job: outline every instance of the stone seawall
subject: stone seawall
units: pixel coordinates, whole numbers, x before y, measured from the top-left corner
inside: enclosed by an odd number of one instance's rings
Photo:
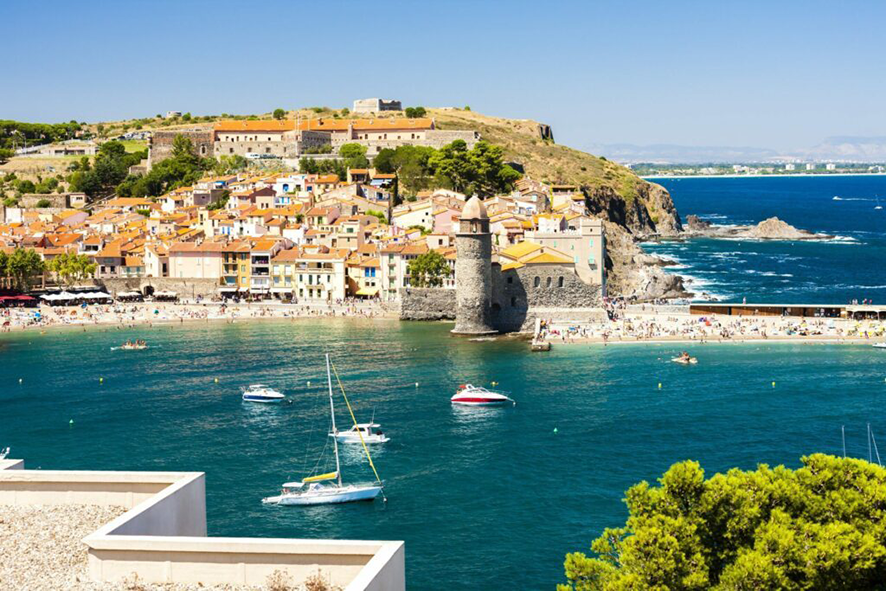
[[[112,278],[96,279],[95,283],[103,287],[112,295],[120,292],[139,291],[146,295],[161,291],[171,291],[177,293],[179,298],[192,299],[198,296],[209,297],[214,297],[218,295],[219,279],[211,279],[175,278],[163,277],[159,278],[151,277],[141,278]]]
[[[434,321],[455,320],[456,298],[455,290],[440,288],[404,288],[399,290],[400,302],[400,320],[407,320]]]

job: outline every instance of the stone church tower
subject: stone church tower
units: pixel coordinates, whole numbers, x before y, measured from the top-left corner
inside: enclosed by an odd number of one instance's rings
[[[459,221],[459,228],[456,234],[456,324],[453,333],[471,335],[491,334],[497,332],[491,325],[491,305],[492,287],[491,264],[492,239],[489,227],[489,218],[485,207],[479,197],[475,196],[467,201]]]

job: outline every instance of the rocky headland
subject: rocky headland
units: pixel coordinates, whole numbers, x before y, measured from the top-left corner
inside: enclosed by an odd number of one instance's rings
[[[767,240],[784,240],[788,241],[803,240],[831,240],[836,236],[810,232],[806,230],[799,229],[776,217],[766,219],[755,225],[714,225],[693,215],[689,215],[684,230],[683,237],[688,238],[698,237],[732,239]]]

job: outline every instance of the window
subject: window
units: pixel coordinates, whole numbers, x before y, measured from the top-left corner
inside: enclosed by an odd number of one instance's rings
[[[533,283],[534,287],[539,287],[541,282],[540,277],[536,276]]]
[[[548,287],[548,288],[552,286],[552,278],[550,277],[548,277],[546,281],[546,287]]]
[[[234,153],[234,149],[233,148],[229,148],[229,153],[232,154]]]
[[[513,282],[513,278],[512,276],[508,276],[507,281],[508,284],[512,284]]]
[[[271,152],[271,148],[270,147],[266,147],[265,149],[265,153],[269,154]]]
[[[565,283],[563,275],[558,278],[558,287],[563,288]]]

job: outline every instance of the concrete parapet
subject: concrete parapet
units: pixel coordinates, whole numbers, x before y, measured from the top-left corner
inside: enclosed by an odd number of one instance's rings
[[[22,460],[5,460],[0,463],[0,505],[69,504],[119,505],[128,511],[83,539],[87,547],[90,577],[97,581],[120,581],[135,574],[146,583],[235,584],[262,585],[275,570],[283,571],[294,581],[302,581],[320,570],[345,591],[405,591],[405,554],[403,542],[238,538],[206,538],[205,495],[204,473],[194,472],[24,471]]]

